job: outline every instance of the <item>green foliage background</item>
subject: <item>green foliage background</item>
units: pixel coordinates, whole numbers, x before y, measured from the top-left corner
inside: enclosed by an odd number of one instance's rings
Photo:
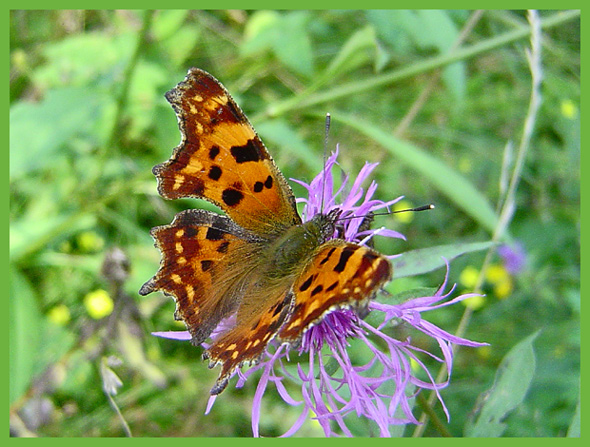
[[[250,436],[250,404],[255,384],[223,392],[210,415],[203,415],[209,389],[217,374],[200,361],[201,350],[188,344],[152,338],[150,331],[182,329],[173,320],[173,301],[160,295],[139,297],[136,290],[156,272],[160,256],[149,235],[149,228],[170,222],[177,211],[203,205],[190,200],[168,202],[158,197],[151,167],[167,159],[180,139],[175,116],[163,97],[194,66],[205,69],[222,81],[249,117],[286,177],[309,180],[322,168],[323,114],[332,113],[330,148],[339,143],[343,170],[355,174],[365,161],[381,161],[376,171],[380,198],[387,200],[404,194],[413,205],[436,203],[436,210],[414,215],[411,224],[392,216],[379,218],[378,224],[404,232],[408,241],[380,241],[379,250],[389,254],[438,246],[456,246],[493,239],[501,209],[504,147],[519,144],[531,94],[531,73],[526,57],[530,34],[525,12],[503,11],[161,11],[26,11],[10,13],[10,251],[11,265],[9,338],[10,410],[12,436],[121,436],[125,427],[102,389],[117,375],[123,384],[112,398],[133,436]],[[458,350],[450,386],[442,393],[452,417],[446,425],[439,403],[433,406],[443,425],[428,424],[420,435],[561,436],[579,434],[578,404],[580,371],[580,12],[541,11],[543,98],[515,197],[515,212],[500,242],[521,241],[527,253],[526,267],[511,279],[512,293],[502,298],[484,281],[485,302],[475,310],[458,305],[427,315],[439,326],[453,333],[463,316],[467,338],[490,343],[489,348]],[[268,436],[282,434],[297,414],[276,396],[268,395],[261,430]],[[458,258],[451,263],[451,282],[457,282],[465,267],[481,268],[501,261],[491,248]],[[89,315],[83,298],[101,288],[110,294],[116,310],[98,321]],[[439,285],[445,272],[440,271],[393,280],[391,292]],[[104,259],[117,246],[126,256],[116,271],[128,274],[121,283],[100,272]],[[320,427],[309,422],[300,434],[321,437]],[[531,379],[521,384],[515,371],[529,371]],[[503,391],[515,400],[485,398]],[[371,427],[356,427],[358,435],[371,435]],[[419,434],[408,426],[405,435]]]

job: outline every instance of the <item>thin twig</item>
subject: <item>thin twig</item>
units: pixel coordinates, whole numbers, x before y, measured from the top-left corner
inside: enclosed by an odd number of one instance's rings
[[[109,360],[105,357],[103,357],[100,362],[99,367],[100,373],[103,383],[103,390],[108,400],[111,407],[115,412],[127,437],[132,437],[131,429],[128,424],[113,397],[117,392],[117,388],[121,386],[122,382],[111,368],[110,369]]]
[[[531,28],[531,50],[526,53],[532,76],[532,88],[528,111],[525,119],[523,133],[518,150],[514,168],[502,210],[497,228],[493,236],[493,240],[500,240],[511,220],[514,209],[514,196],[520,180],[524,163],[530,144],[532,137],[537,116],[542,100],[540,89],[543,76],[542,72],[541,53],[542,44],[541,37],[540,20],[536,11],[531,10],[528,17]]]
[[[429,403],[422,392],[421,392],[416,396],[416,400],[423,412],[429,416],[429,419],[436,428],[437,432],[443,437],[452,437],[452,434],[448,430],[443,421],[440,420],[440,419],[432,407],[432,404]]]

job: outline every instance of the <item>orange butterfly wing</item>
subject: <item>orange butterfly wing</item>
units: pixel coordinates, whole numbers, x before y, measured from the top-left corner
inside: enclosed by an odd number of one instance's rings
[[[269,289],[266,295],[266,302],[270,304],[259,312],[245,315],[238,319],[240,323],[214,341],[213,345],[204,353],[203,357],[210,360],[209,368],[221,364],[221,370],[215,385],[211,390],[211,394],[218,394],[224,390],[227,385],[228,381],[235,369],[245,364],[255,363],[264,352],[270,341],[274,339],[279,329],[292,311],[292,295],[289,290],[279,289]]]
[[[185,79],[165,95],[177,114],[182,137],[181,142],[169,160],[154,167],[153,171],[158,180],[158,188],[161,195],[169,199],[188,197],[204,198],[221,207],[237,224],[258,234],[275,234],[286,228],[302,222],[297,212],[292,191],[262,142],[241,110],[223,86],[209,74],[201,70],[192,68]]]
[[[195,344],[201,344],[223,319],[237,311],[238,315],[235,327],[217,338],[205,355],[214,364],[220,363],[224,366],[213,392],[221,392],[234,369],[244,363],[258,359],[283,322],[289,311],[292,298],[288,283],[269,285],[263,289],[253,287],[260,275],[259,262],[268,243],[289,228],[301,223],[291,189],[247,119],[226,90],[216,79],[204,71],[192,68],[182,82],[165,95],[177,114],[182,140],[168,161],[154,167],[159,193],[169,199],[188,197],[205,199],[219,206],[229,217],[201,210],[189,210],[179,213],[171,224],[154,228],[152,234],[162,255],[160,268],[154,277],[145,283],[140,290],[141,296],[159,290],[174,297],[177,307],[175,316],[185,322]]]
[[[229,378],[235,369],[245,363],[254,362],[259,358],[270,341],[277,337],[281,342],[293,345],[298,344],[305,331],[322,320],[327,313],[343,308],[354,308],[361,316],[365,313],[368,303],[392,276],[392,268],[388,259],[370,248],[338,239],[332,239],[322,245],[313,253],[303,271],[288,288],[267,288],[264,302],[259,312],[247,313],[240,318],[240,324],[227,332],[209,348],[204,357],[210,360],[210,367],[221,364],[222,368],[218,379],[210,394],[219,394],[226,386]]]
[[[138,293],[144,295],[159,290],[175,298],[176,304],[176,318],[184,321],[195,345],[202,343],[222,319],[238,308],[241,298],[240,291],[236,289],[241,277],[248,274],[248,269],[238,263],[253,251],[253,237],[236,225],[227,217],[203,210],[189,209],[176,215],[171,224],[154,228],[151,233],[162,255],[160,268],[154,277],[145,283]]]
[[[327,313],[340,308],[353,308],[361,315],[365,313],[369,300],[392,278],[392,266],[387,258],[368,247],[338,239],[332,239],[320,246],[312,260],[296,281],[292,289],[295,297],[294,306],[290,315],[279,331],[278,338],[285,342],[296,343],[310,326],[320,321]]]

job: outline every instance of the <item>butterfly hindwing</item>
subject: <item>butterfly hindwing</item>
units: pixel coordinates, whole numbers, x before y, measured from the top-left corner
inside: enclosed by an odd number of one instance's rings
[[[237,308],[241,299],[237,286],[247,271],[238,261],[249,256],[256,247],[255,238],[233,223],[231,219],[209,211],[192,209],[178,213],[171,224],[154,228],[152,234],[162,255],[160,268],[154,277],[144,284],[139,293],[143,296],[158,289],[175,298],[177,308],[176,316],[184,321],[193,338],[193,343],[198,344],[205,340],[220,321]]]
[[[283,288],[266,290],[264,300],[273,303],[260,312],[246,315],[240,319],[240,324],[235,326],[213,342],[212,346],[208,348],[203,357],[210,360],[210,367],[220,364],[222,365],[220,373],[215,385],[211,390],[211,394],[218,394],[225,389],[229,378],[236,369],[244,364],[255,363],[264,352],[268,345],[275,337],[277,332],[291,312],[292,308],[292,294]]]

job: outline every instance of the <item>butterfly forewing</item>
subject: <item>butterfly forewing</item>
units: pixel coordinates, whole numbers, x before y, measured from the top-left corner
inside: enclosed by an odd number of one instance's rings
[[[166,94],[177,115],[182,136],[181,143],[174,151],[170,160],[155,167],[154,172],[158,179],[160,195],[170,199],[188,197],[204,198],[221,207],[238,225],[261,234],[275,234],[279,230],[301,222],[296,210],[294,198],[290,188],[248,120],[223,86],[214,78],[203,70],[191,69],[184,81]]]
[[[303,273],[295,282],[293,288],[295,299],[292,313],[280,330],[278,336],[283,341],[295,342],[299,340],[305,330],[322,319],[327,312],[340,308],[349,307],[362,311],[378,290],[391,279],[392,273],[391,263],[382,255],[367,247],[337,239],[333,239],[322,245]]]

